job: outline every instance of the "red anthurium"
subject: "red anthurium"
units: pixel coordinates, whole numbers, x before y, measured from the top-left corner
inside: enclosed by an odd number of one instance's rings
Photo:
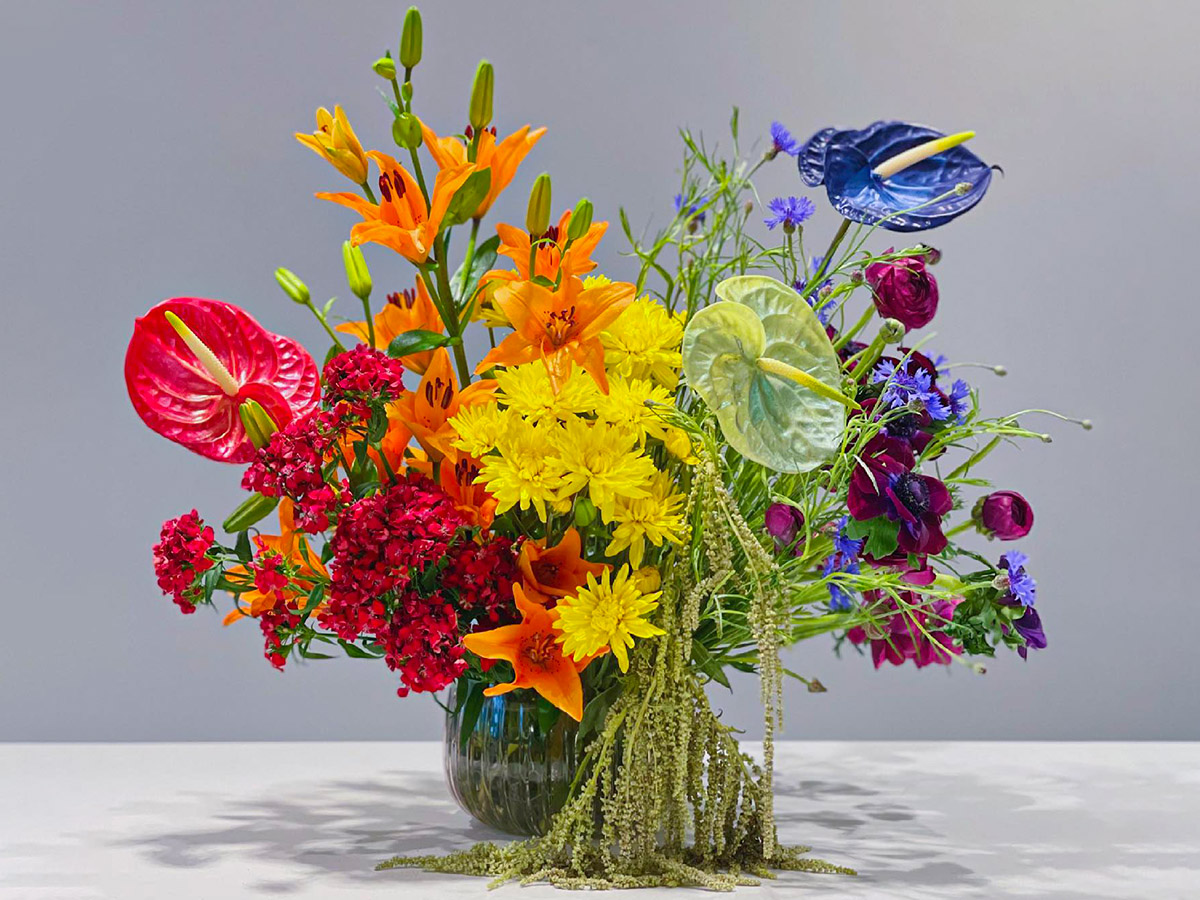
[[[199,298],[172,298],[159,304],[137,320],[125,360],[125,377],[132,404],[143,421],[154,431],[209,459],[240,464],[252,461],[255,451],[238,416],[238,405],[250,398],[260,403],[279,427],[315,409],[320,397],[320,375],[314,360],[297,341],[267,332],[248,313],[226,302]],[[168,312],[186,327],[180,330],[168,320]]]

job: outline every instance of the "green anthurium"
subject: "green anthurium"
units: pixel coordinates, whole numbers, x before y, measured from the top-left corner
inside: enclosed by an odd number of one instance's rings
[[[694,314],[686,327],[683,344],[683,367],[688,383],[715,413],[728,443],[743,456],[779,472],[798,473],[816,468],[837,451],[844,435],[846,407],[857,408],[857,403],[837,390],[841,378],[839,361],[825,329],[807,303],[791,287],[766,276],[739,276],[720,282],[715,291],[722,300]]]

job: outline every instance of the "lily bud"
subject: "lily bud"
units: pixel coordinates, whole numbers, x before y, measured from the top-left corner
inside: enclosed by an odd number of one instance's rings
[[[278,426],[264,408],[256,400],[248,399],[240,404],[238,409],[240,418],[246,431],[248,437],[256,449],[260,449],[268,444],[272,435],[278,430]]]
[[[275,270],[275,279],[283,291],[296,303],[306,305],[310,300],[310,293],[308,287],[289,269],[281,267]]]
[[[423,28],[421,16],[418,8],[414,6],[408,9],[404,19],[399,54],[401,65],[408,69],[416,67],[422,58]]]
[[[360,247],[354,246],[349,240],[342,244],[342,255],[348,283],[352,292],[362,300],[367,300],[371,294],[372,288],[371,276]]]
[[[405,81],[401,86],[401,96],[402,100],[405,104],[409,104],[411,102],[413,95],[413,89],[411,81]]]
[[[567,227],[567,236],[569,240],[579,240],[588,232],[593,220],[594,209],[591,201],[587,198],[582,198],[578,203],[572,214]]]
[[[394,80],[396,73],[395,61],[388,56],[385,56],[378,59],[373,63],[372,67],[375,73],[386,80]]]
[[[468,120],[475,132],[479,133],[491,123],[493,113],[494,71],[491,63],[483,59],[479,64],[475,76],[470,100]]]
[[[551,208],[551,180],[548,173],[543,173],[536,178],[531,191],[527,213],[526,225],[528,233],[535,237],[543,235],[548,230]]]
[[[407,149],[414,149],[422,145],[422,134],[420,122],[415,115],[405,112],[400,114],[394,119],[392,127],[393,139],[398,146]]]
[[[581,497],[576,500],[574,519],[577,526],[582,528],[588,526],[595,520],[597,511],[595,506],[591,500],[585,497]]]

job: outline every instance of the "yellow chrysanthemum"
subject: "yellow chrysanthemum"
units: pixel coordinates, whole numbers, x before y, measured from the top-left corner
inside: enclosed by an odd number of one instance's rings
[[[613,283],[609,277],[602,275],[593,275],[584,277],[583,282],[584,290],[596,287],[602,287]]]
[[[628,649],[634,645],[634,638],[648,638],[665,634],[663,630],[649,623],[645,617],[657,608],[661,592],[643,593],[631,579],[628,566],[623,566],[614,580],[606,569],[599,580],[589,572],[586,584],[575,595],[562,598],[556,606],[557,628],[562,632],[557,639],[562,645],[564,653],[579,661],[597,653],[607,646],[615,656],[622,672],[628,672]]]
[[[605,350],[605,365],[609,372],[635,378],[652,378],[659,383],[672,389],[677,384],[682,361],[680,350],[684,327],[681,317],[674,315],[650,297],[643,297],[631,303],[600,337]]]
[[[497,371],[495,377],[500,389],[499,401],[511,410],[538,424],[554,424],[577,415],[594,411],[601,394],[593,379],[582,368],[574,367],[557,394],[553,389],[546,367],[539,361]]]
[[[609,394],[597,397],[596,410],[598,418],[636,434],[638,443],[642,444],[647,436],[665,439],[669,428],[662,416],[662,407],[673,407],[673,398],[667,389],[646,379],[615,376],[609,379]]]
[[[526,509],[532,506],[541,520],[546,521],[546,504],[555,509],[560,509],[559,497],[563,487],[563,467],[561,462],[548,452],[547,428],[534,426],[515,416],[506,417],[505,426],[498,437],[496,445],[499,455],[489,455],[481,459],[480,473],[475,482],[484,484],[497,501],[496,515],[502,514],[514,506]]]
[[[648,497],[656,471],[653,462],[637,448],[635,436],[627,430],[599,421],[593,423],[574,417],[553,433],[552,445],[563,469],[561,499],[587,488],[591,502],[603,513],[611,516],[618,498],[633,499]]]
[[[665,473],[660,472],[655,476],[649,497],[637,499],[618,498],[607,521],[616,523],[612,539],[605,552],[607,556],[613,556],[628,548],[630,564],[638,568],[643,560],[647,541],[657,547],[665,542],[682,543],[685,530],[683,511],[684,496],[673,492],[671,478]]]
[[[456,440],[452,441],[452,446],[476,458],[482,458],[495,447],[506,422],[505,414],[494,402],[463,407],[455,416],[448,420],[450,425],[459,436]]]
[[[693,449],[691,438],[685,430],[669,425],[663,438],[667,451],[687,465],[695,465],[698,461]]]

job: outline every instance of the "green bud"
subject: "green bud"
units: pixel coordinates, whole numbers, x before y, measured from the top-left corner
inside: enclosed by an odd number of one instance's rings
[[[587,197],[580,199],[574,210],[568,224],[567,234],[568,240],[579,240],[586,234],[592,224],[594,211],[592,202]]]
[[[410,104],[413,96],[413,89],[411,81],[405,81],[401,86],[401,100],[406,104]]]
[[[269,514],[278,506],[279,498],[275,497],[268,497],[256,492],[237,507],[234,511],[223,523],[223,529],[228,533],[233,534],[245,530],[259,521]]]
[[[904,324],[898,320],[893,318],[886,318],[880,328],[879,335],[882,340],[885,344],[890,344],[897,343],[902,340],[906,332]]]
[[[470,100],[468,120],[477,135],[491,123],[493,113],[494,71],[491,63],[483,59],[479,64],[475,76]]]
[[[373,69],[378,75],[386,80],[395,80],[396,68],[394,60],[388,56],[384,56],[375,61],[372,66]]]
[[[551,210],[551,180],[548,173],[542,173],[536,178],[531,191],[527,212],[526,226],[530,236],[540,236],[548,230]]]
[[[371,276],[360,247],[354,246],[349,240],[342,244],[342,255],[348,283],[352,292],[362,300],[368,299],[372,290],[372,283]]]
[[[404,18],[403,27],[399,51],[399,58],[402,65],[407,69],[416,68],[422,57],[423,28],[421,16],[418,8],[414,6],[409,8]]]
[[[295,302],[301,304],[307,304],[310,300],[310,293],[308,287],[289,269],[282,267],[275,269],[275,279],[284,292]]]
[[[596,508],[592,501],[586,497],[581,497],[576,500],[575,504],[574,521],[577,526],[583,528],[588,526],[595,520],[597,512]]]
[[[239,415],[247,435],[257,450],[268,444],[272,435],[278,430],[278,426],[264,408],[258,402],[251,399],[242,402],[238,407]]]
[[[393,120],[392,132],[395,143],[399,146],[406,149],[414,149],[422,145],[422,133],[420,123],[416,116],[406,112],[400,114]]]

